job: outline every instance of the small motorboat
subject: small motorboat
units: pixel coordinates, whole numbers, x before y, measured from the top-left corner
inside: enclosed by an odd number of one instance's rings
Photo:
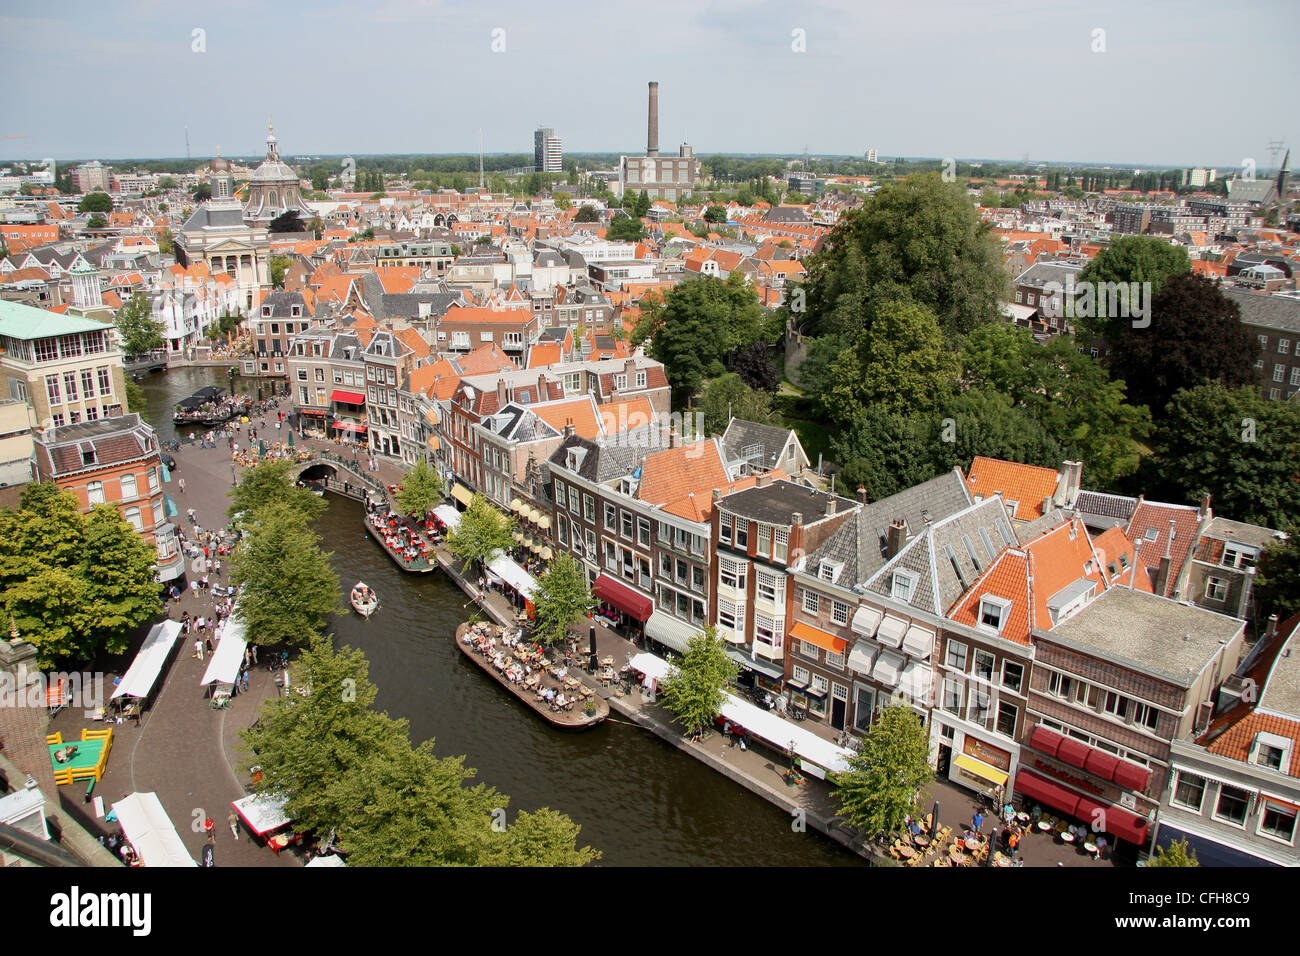
[[[367,618],[377,609],[379,599],[376,593],[363,582],[358,582],[351,592],[350,601],[352,608],[359,614]]]

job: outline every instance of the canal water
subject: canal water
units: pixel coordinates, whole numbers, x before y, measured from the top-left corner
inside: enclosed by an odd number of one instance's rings
[[[478,769],[478,779],[509,795],[511,812],[548,806],[567,814],[583,827],[579,840],[603,851],[602,866],[792,866],[861,864],[861,860],[817,832],[793,833],[790,816],[640,728],[612,721],[576,735],[553,730],[510,696],[454,648],[454,628],[473,613],[467,597],[440,572],[417,576],[400,573],[380,547],[363,535],[361,504],[327,494],[329,506],[318,527],[344,588],[362,579],[381,595],[381,609],[369,621],[353,615],[338,618],[333,627],[335,642],[361,648],[370,662],[370,678],[380,689],[376,705],[393,716],[408,719],[414,741],[434,738],[439,755],[465,755],[467,765]],[[149,403],[148,415],[164,440],[175,435],[170,419],[172,405],[205,384],[229,384],[221,369],[192,369],[152,375],[140,381]]]

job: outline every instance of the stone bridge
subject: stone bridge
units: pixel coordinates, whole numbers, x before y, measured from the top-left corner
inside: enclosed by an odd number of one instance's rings
[[[372,474],[367,474],[362,463],[355,463],[350,459],[325,451],[318,451],[310,458],[295,464],[293,472],[299,480],[321,481],[329,491],[363,501],[366,491],[386,496],[386,487]],[[349,490],[344,488],[346,482]]]

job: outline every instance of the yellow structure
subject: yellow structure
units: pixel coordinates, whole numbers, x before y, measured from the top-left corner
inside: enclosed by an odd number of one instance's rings
[[[111,729],[93,730],[82,728],[80,742],[98,744],[98,753],[93,762],[76,761],[65,766],[54,763],[54,778],[57,785],[69,785],[76,781],[93,779],[98,782],[104,774],[112,744],[112,733]],[[47,744],[52,747],[61,746],[64,742],[61,732],[47,735]]]

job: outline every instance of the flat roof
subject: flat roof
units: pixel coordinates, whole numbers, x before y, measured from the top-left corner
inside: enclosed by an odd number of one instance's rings
[[[0,300],[0,335],[26,340],[94,331],[105,331],[110,327],[103,323],[71,315],[62,315],[9,300]]]
[[[1078,614],[1048,631],[1034,629],[1035,640],[1073,646],[1162,677],[1181,686],[1189,686],[1220,646],[1229,641],[1245,627],[1243,621],[1129,588],[1113,586],[1082,609]]]
[[[1296,625],[1276,659],[1266,681],[1258,706],[1268,711],[1300,717],[1300,650],[1300,624]]]

